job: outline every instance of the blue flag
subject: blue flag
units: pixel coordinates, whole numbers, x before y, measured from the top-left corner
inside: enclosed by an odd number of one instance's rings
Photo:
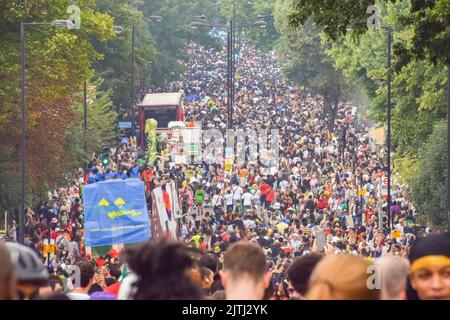
[[[88,185],[84,187],[85,223],[85,244],[92,247],[99,246],[118,244],[141,243],[151,238],[151,231],[145,195],[145,187],[143,182],[139,179],[128,179],[126,180],[111,180]]]

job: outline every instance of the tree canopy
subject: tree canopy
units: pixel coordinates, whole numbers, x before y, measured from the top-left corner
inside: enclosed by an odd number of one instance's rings
[[[370,117],[380,126],[385,126],[387,115],[387,37],[386,26],[391,28],[393,37],[392,120],[392,140],[394,160],[394,171],[400,180],[408,184],[411,195],[422,217],[428,217],[434,226],[445,225],[446,199],[446,174],[442,171],[446,166],[447,160],[444,156],[445,132],[445,120],[447,116],[447,70],[450,60],[450,0],[434,1],[400,0],[358,1],[353,0],[331,1],[302,0],[293,2],[291,9],[284,16],[293,28],[292,35],[302,30],[312,22],[322,28],[326,40],[331,42],[331,46],[325,49],[325,53],[330,56],[335,68],[340,71],[362,90],[369,99]],[[367,26],[367,19],[374,13],[366,9],[375,3],[380,10],[381,30],[370,30]]]
[[[396,16],[397,20],[402,27],[411,27],[413,35],[411,43],[407,46],[401,46],[397,48],[397,55],[402,56],[402,66],[412,59],[421,59],[428,58],[434,63],[440,61],[450,65],[450,0],[431,1],[415,0],[377,0],[375,4],[382,5],[389,4],[409,4],[409,10]],[[324,28],[324,32],[334,41],[351,30],[352,35],[359,36],[368,32],[367,19],[373,12],[367,13],[368,6],[375,5],[373,0],[342,0],[338,1],[328,0],[301,0],[294,3],[293,10],[287,16],[291,25],[297,27],[305,23],[311,17],[315,23]],[[383,13],[381,13],[382,25],[386,26]]]
[[[277,45],[277,50],[280,55],[283,65],[284,72],[288,79],[310,91],[313,95],[321,95],[324,99],[325,107],[331,110],[330,106],[334,106],[340,101],[344,99],[350,90],[350,86],[346,78],[342,72],[335,68],[333,60],[326,52],[330,45],[328,41],[322,41],[320,33],[320,28],[311,21],[307,21],[303,26],[293,29],[286,23],[285,17],[291,5],[291,0],[278,1],[275,8],[275,16],[276,26],[281,35]]]

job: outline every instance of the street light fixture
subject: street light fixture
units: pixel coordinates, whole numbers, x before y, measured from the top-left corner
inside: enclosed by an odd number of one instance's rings
[[[267,27],[267,22],[262,20],[258,21],[256,21],[252,23],[252,25],[259,28],[263,28],[263,29]]]
[[[206,26],[204,23],[200,22],[194,22],[196,21],[192,22],[189,26],[193,29],[198,29],[199,27]]]
[[[113,26],[113,30],[114,30],[116,34],[120,34],[124,32],[124,31],[123,27],[119,26]]]
[[[57,27],[65,27],[70,28],[74,26],[74,24],[69,20],[55,20],[51,22],[51,25]]]
[[[26,144],[25,138],[26,126],[26,97],[25,68],[26,63],[25,48],[25,41],[26,25],[47,25],[55,27],[66,27],[73,26],[72,22],[68,20],[53,20],[55,21],[38,23],[34,22],[20,22],[20,54],[21,76],[21,208],[19,211],[18,219],[19,229],[18,241],[23,243],[24,235],[24,225],[25,199],[26,195],[25,188],[25,182]]]
[[[159,16],[150,16],[150,20],[154,22],[159,22],[163,20],[163,17]]]

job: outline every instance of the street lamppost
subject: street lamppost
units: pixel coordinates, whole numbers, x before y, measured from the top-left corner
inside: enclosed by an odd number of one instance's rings
[[[267,21],[261,20],[265,17],[259,17],[250,19],[238,20],[240,22],[247,22],[244,24],[236,24],[234,19],[219,19],[217,18],[211,19],[204,16],[198,16],[189,26],[193,29],[197,29],[200,27],[226,28],[228,32],[227,41],[227,100],[228,126],[229,130],[233,127],[232,116],[233,118],[234,91],[235,68],[234,45],[234,31],[237,26],[240,28],[249,27],[265,28],[267,25]],[[235,18],[235,2],[233,2],[233,15]]]
[[[43,22],[39,23],[33,22],[20,22],[20,54],[21,76],[21,207],[18,216],[18,224],[19,228],[18,241],[22,243],[24,235],[24,224],[25,200],[26,195],[25,188],[25,179],[26,145],[25,133],[26,131],[26,99],[25,66],[26,62],[25,49],[25,40],[26,26],[39,26],[44,25],[56,27],[66,27],[68,28],[73,27],[73,23],[69,20],[55,20],[51,22]]]
[[[135,87],[134,83],[135,77],[135,67],[134,69],[135,62],[135,33],[136,33],[135,29],[135,25],[133,22],[132,27],[132,37],[131,50],[132,48],[131,57],[131,107],[130,105],[131,121],[132,135],[134,135],[135,131],[135,114],[134,110],[135,102]],[[149,19],[145,19],[145,21],[150,22],[159,22],[163,20],[163,17],[159,16],[150,16]]]
[[[388,230],[392,229],[391,204],[391,80],[392,76],[391,59],[392,35],[392,28],[389,26],[382,28],[387,30],[388,59],[388,100],[387,105],[388,103],[387,118],[387,180],[388,178],[387,185],[387,211],[388,219],[387,224]]]

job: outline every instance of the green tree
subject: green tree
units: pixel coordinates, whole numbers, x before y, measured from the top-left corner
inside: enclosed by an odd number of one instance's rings
[[[434,65],[427,61],[412,61],[397,73],[393,75],[392,90],[392,141],[396,154],[402,156],[416,158],[428,136],[432,131],[433,123],[446,117],[446,104],[445,100],[446,90],[445,70],[441,64]],[[370,100],[371,118],[381,124],[385,124],[387,115],[387,42],[385,30],[371,30],[357,39],[349,35],[340,38],[333,43],[332,48],[326,51],[334,58],[335,66],[362,88]],[[395,17],[409,11],[409,5],[405,2],[388,5],[384,4],[380,5],[381,11],[386,22],[392,26],[394,43],[410,43],[413,36],[413,31],[411,27],[405,27],[396,22]],[[393,62],[398,61],[399,57],[393,55]]]
[[[165,19],[159,23],[152,23],[148,27],[156,42],[156,52],[155,63],[151,65],[149,70],[146,71],[152,85],[156,86],[163,87],[171,82],[180,80],[183,74],[184,70],[183,62],[187,61],[188,56],[184,51],[186,44],[190,41],[194,41],[208,47],[216,47],[217,43],[212,37],[208,35],[210,28],[200,28],[196,30],[190,28],[189,25],[193,20],[195,16],[204,15],[208,17],[214,17],[214,8],[209,0],[188,0],[184,1],[172,0],[159,0],[155,1],[146,1],[139,7],[145,17],[156,15],[162,16]]]
[[[421,220],[428,223],[435,228],[444,229],[447,225],[447,124],[444,120],[435,124],[433,131],[426,143],[419,161],[419,173],[413,181],[411,187],[413,199]]]
[[[247,40],[251,41],[259,50],[266,52],[274,49],[275,46],[280,35],[275,26],[274,11],[276,1],[270,0],[262,0],[257,2],[245,1],[236,1],[236,25],[242,24],[243,25],[248,24],[248,21],[254,21],[258,20],[258,17],[267,22],[266,28],[260,28],[252,26],[240,27],[236,27],[236,38],[243,37]],[[222,1],[220,8],[220,12],[222,16],[232,20],[233,16],[233,1]]]
[[[292,3],[292,0],[278,0],[275,9],[275,20],[276,26],[281,35],[279,42],[277,45],[277,50],[281,57],[284,72],[288,79],[298,84],[315,95],[320,95],[323,97],[325,110],[337,110],[337,104],[348,95],[351,89],[343,73],[335,68],[333,59],[324,52],[332,45],[325,39],[320,37],[320,29],[310,21],[306,22],[303,26],[295,29],[291,29],[284,18]]]
[[[393,57],[394,71],[392,85],[392,140],[394,153],[394,172],[399,175],[400,181],[410,184],[412,197],[425,221],[428,218],[434,226],[443,226],[446,221],[442,214],[446,212],[444,172],[440,169],[446,168],[443,146],[445,138],[442,121],[447,115],[446,96],[447,90],[446,65],[449,61],[450,45],[450,1],[411,1],[407,0],[387,1],[375,1],[381,10],[382,26],[390,26],[393,31]],[[285,15],[292,26],[302,29],[302,25],[311,19],[318,25],[324,28],[324,33],[334,41],[332,48],[325,51],[333,58],[335,66],[347,76],[365,92],[370,101],[370,117],[382,125],[386,124],[387,104],[387,49],[386,32],[382,30],[368,30],[366,22],[369,15],[365,9],[374,2],[349,0],[337,1],[317,1],[305,0],[295,2],[293,10]],[[413,179],[420,176],[419,183]],[[438,131],[442,135],[437,141]]]
[[[402,0],[378,0],[375,4],[383,5],[390,3],[410,4],[408,12],[403,12],[396,17],[403,27],[411,27],[413,31],[413,38],[410,46],[404,46],[398,44],[396,52],[400,57],[398,68],[403,66],[413,59],[421,59],[428,58],[434,63],[440,61],[447,65],[450,65],[450,0],[431,1],[413,0],[408,1]],[[372,13],[366,13],[368,7],[375,3],[371,0],[342,0],[338,1],[328,0],[304,0],[296,1],[292,11],[287,16],[291,25],[297,27],[305,23],[311,17],[315,23],[324,28],[324,32],[332,39],[336,40],[341,36],[347,34],[350,27],[352,35],[359,36],[367,32],[367,19]]]
[[[412,60],[418,60],[429,59],[433,64],[442,63],[450,67],[450,0],[430,1],[423,1],[411,0],[411,4],[410,11],[403,13],[398,16],[398,20],[402,25],[411,27],[413,31],[413,36],[410,45],[402,45],[400,44],[396,46],[396,54],[402,57],[398,64],[396,69],[398,70]]]
[[[95,3],[91,0],[81,0],[76,3],[81,8],[81,29],[68,30],[64,28],[56,28],[46,25],[27,26],[26,41],[27,62],[26,67],[27,101],[26,148],[26,183],[28,200],[45,194],[49,187],[54,185],[68,172],[73,169],[73,155],[65,149],[64,140],[67,126],[73,120],[72,102],[85,80],[93,76],[92,62],[101,58],[90,41],[94,37],[101,41],[105,41],[113,37],[113,19],[108,15],[95,10]],[[20,22],[50,22],[54,20],[68,18],[67,8],[70,3],[60,0],[24,1],[23,2],[0,0],[0,40],[2,44],[0,48],[0,136],[2,143],[0,150],[0,165],[5,183],[0,186],[1,209],[11,209],[17,206],[20,182],[20,113],[17,108],[20,98],[19,31]]]
[[[115,112],[111,98],[112,88],[106,91],[98,90],[102,85],[104,80],[99,78],[91,84],[88,84],[92,92],[88,97],[87,114],[87,127],[86,138],[84,132],[84,104],[81,98],[81,92],[78,100],[73,104],[72,109],[74,118],[67,129],[65,139],[66,148],[74,155],[75,163],[78,167],[83,167],[87,161],[89,161],[93,153],[99,151],[103,143],[108,144],[114,142],[117,136],[116,132],[117,120],[117,113]],[[87,150],[83,149],[86,141]]]
[[[114,24],[123,28],[123,32],[119,34],[113,39],[107,42],[104,42],[93,39],[94,45],[97,51],[103,55],[103,59],[96,61],[94,68],[98,76],[104,79],[100,89],[105,90],[112,89],[112,93],[111,97],[117,112],[124,118],[131,119],[129,114],[131,102],[131,80],[132,25],[135,25],[135,95],[140,86],[148,85],[148,79],[144,76],[151,64],[155,63],[156,57],[156,53],[154,43],[154,39],[149,31],[151,23],[146,20],[142,11],[138,9],[138,2],[134,0],[117,1],[115,0],[96,1],[96,9],[105,12],[114,18]]]

